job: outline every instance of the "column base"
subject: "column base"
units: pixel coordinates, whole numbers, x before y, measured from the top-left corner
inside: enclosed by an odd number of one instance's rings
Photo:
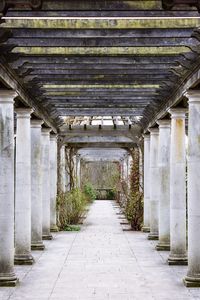
[[[58,226],[56,225],[52,225],[50,229],[51,232],[58,232],[59,230]]]
[[[40,250],[40,251],[45,249],[45,245],[41,242],[39,243],[32,243],[31,246],[31,250]]]
[[[27,254],[29,255],[15,255],[14,257],[14,261],[15,265],[32,265],[34,263],[34,259],[31,254]]]
[[[169,256],[168,261],[167,259],[168,265],[188,265],[188,261],[187,256],[179,257],[173,256]]]
[[[43,235],[42,238],[44,240],[52,240],[53,238],[54,237],[50,234],[46,235]]]
[[[155,248],[157,251],[170,251],[170,244],[166,244],[158,243]]]
[[[158,240],[159,238],[157,234],[151,234],[151,232],[148,236],[148,240]]]
[[[187,276],[183,279],[184,286],[185,285],[187,287],[196,288],[194,287],[199,288],[200,288],[200,277],[198,278]]]
[[[17,277],[16,278],[15,274],[11,274],[11,275],[0,276],[0,287],[15,287],[19,281]]]
[[[142,226],[142,232],[146,233],[150,233],[150,227],[148,227],[144,226],[143,228]]]

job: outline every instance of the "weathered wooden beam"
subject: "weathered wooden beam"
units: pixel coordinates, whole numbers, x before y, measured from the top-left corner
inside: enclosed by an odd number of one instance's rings
[[[162,19],[156,18],[120,18],[111,19],[107,18],[103,19],[88,18],[84,19],[80,18],[75,19],[65,18],[47,18],[49,19],[41,18],[28,18],[30,19],[22,18],[18,18],[14,19],[7,17],[5,21],[6,21],[2,26],[6,28],[23,28],[56,29],[54,28],[61,29],[116,29],[126,29],[159,28],[194,28],[200,26],[200,22],[199,18],[166,18]]]
[[[146,70],[155,70],[153,69],[162,70],[169,69],[171,65],[173,67],[178,66],[178,62],[173,62],[173,60],[171,64],[165,63],[158,63],[152,64],[154,63],[144,64],[135,63],[125,64],[116,64],[118,63],[112,64],[97,64],[89,63],[91,64],[78,63],[74,64],[68,63],[37,63],[25,63],[21,66],[19,68],[27,69],[31,68],[35,70],[87,70],[130,70],[134,69],[141,70],[139,69]]]
[[[111,47],[115,46],[120,47],[164,47],[172,47],[189,46],[187,45],[195,46],[198,42],[194,39],[190,37],[163,37],[159,37],[155,38],[150,36],[145,38],[143,37],[136,38],[128,37],[115,37],[109,36],[105,38],[101,37],[74,38],[65,36],[65,38],[57,38],[57,36],[51,38],[47,37],[37,38],[30,37],[22,38],[16,38],[14,37],[9,39],[8,44],[14,44],[20,47]]]
[[[32,55],[62,55],[71,56],[76,55],[80,56],[82,55],[95,56],[93,55],[102,56],[116,56],[120,55],[125,56],[139,55],[144,56],[142,55],[156,56],[175,55],[190,52],[189,45],[185,46],[171,47],[155,47],[157,46],[151,47],[16,47],[13,51],[13,53],[18,53]]]
[[[67,84],[76,86],[85,85],[96,85],[98,88],[98,85],[102,86],[103,85],[115,85],[113,84],[120,85],[145,85],[143,84],[155,85],[157,86],[163,82],[163,79],[160,80],[152,78],[150,79],[141,78],[143,79],[135,80],[116,80],[118,79],[112,80],[100,80],[102,81],[96,80],[92,80],[94,81],[88,80],[67,80]],[[60,85],[62,86],[66,81],[66,80],[61,80],[63,81],[52,79],[53,80],[44,79],[40,79],[40,83],[44,85],[44,86],[55,85]]]
[[[144,65],[149,64],[147,65],[154,64],[169,64],[176,63],[181,57],[182,56],[177,54],[173,56],[169,55],[159,56],[138,56],[130,57],[123,56],[117,57],[113,56],[101,57],[89,56],[91,57],[83,56],[78,57],[66,56],[61,55],[59,56],[55,56],[51,55],[47,56],[42,56],[38,55],[36,56],[28,55],[24,55],[20,54],[20,56],[17,62],[12,64],[13,67],[19,66],[25,64],[23,63],[38,64],[45,63],[58,64],[56,63],[65,64],[82,64],[82,63],[91,65],[92,64],[98,65],[105,64],[140,64]],[[15,55],[17,54],[12,54]]]
[[[93,69],[88,69],[90,70],[85,69],[81,70],[77,69],[72,70],[48,69],[35,69],[37,70],[32,69],[31,74],[32,75],[43,76],[47,75],[51,75],[55,76],[55,78],[60,75],[88,75],[139,75],[137,76],[142,75],[144,76],[149,75],[155,76],[153,75],[164,75],[162,76],[170,75],[170,69],[165,69],[161,70],[156,68],[154,69],[149,69],[151,70],[145,69],[130,69],[132,70],[121,69],[117,70],[113,69],[104,69],[99,70]],[[72,78],[74,77],[69,76]]]
[[[70,89],[77,88],[84,89],[84,88],[88,89],[88,88],[92,89],[94,88],[98,90],[99,89],[117,89],[115,90],[122,89],[144,89],[159,88],[160,86],[159,84],[153,83],[143,83],[137,84],[133,83],[133,82],[128,84],[118,83],[114,82],[116,83],[109,84],[111,83],[97,84],[90,84],[92,83],[86,84],[65,84],[67,83],[61,84],[63,83],[55,84],[57,83],[44,84],[43,87],[45,89],[50,89],[48,90],[55,89],[61,89],[65,88],[65,89],[69,88]]]
[[[127,74],[129,75],[119,74],[103,75],[99,74],[95,75],[96,74],[90,74],[92,75],[86,74],[75,75],[55,74],[46,74],[38,76],[33,74],[26,76],[26,79],[30,79],[34,77],[40,78],[38,79],[42,81],[51,80],[52,80],[52,82],[55,80],[63,81],[68,80],[66,81],[81,80],[79,81],[86,80],[98,80],[100,81],[105,80],[112,81],[119,80],[123,81],[138,80],[138,81],[143,80],[147,81],[150,80],[154,80],[152,81],[167,79],[167,75],[169,75],[165,73],[157,74],[154,73],[153,76],[150,74]],[[177,77],[178,76],[172,75],[169,76],[173,79]]]
[[[118,97],[120,92],[123,95],[128,95],[132,96],[134,92],[134,95],[156,95],[157,93],[157,89],[155,88],[150,88],[146,87],[148,88],[117,88],[119,89],[111,88],[49,88],[41,89],[43,90],[45,95],[49,95],[49,96],[53,95],[62,96],[82,96],[90,94],[99,95],[118,95]]]
[[[121,97],[119,96],[108,96],[110,97],[105,96],[107,95],[98,97],[99,96],[86,96],[68,97],[57,97],[59,96],[52,97],[54,96],[48,97],[48,101],[57,103],[57,101],[65,103],[67,103],[71,101],[79,103],[77,102],[81,101],[83,105],[85,102],[86,101],[104,101],[109,101],[113,100],[117,102],[118,101],[122,103],[127,100],[134,101],[134,100],[139,101],[143,101],[147,100],[152,97],[147,95],[141,96],[132,94],[134,95],[130,96],[126,96],[122,95]],[[156,99],[159,98],[158,96]],[[154,98],[155,100],[155,95]]]
[[[120,109],[120,108],[111,108],[104,109],[106,108],[100,109],[92,108],[90,109],[84,109],[86,110],[80,109],[72,109],[68,108],[66,109],[57,109],[58,112],[60,116],[92,116],[96,115],[100,116],[109,115],[113,116],[117,115],[124,116],[140,116],[143,114],[143,110],[141,109],[135,109],[127,108],[129,109],[124,108]]]
[[[6,16],[13,17],[111,17],[109,18],[116,17],[171,17],[169,18],[176,17],[198,17],[198,10],[191,10],[186,7],[179,7],[176,11],[176,9],[169,11],[163,11],[160,6],[158,9],[141,9],[137,10],[132,7],[128,9],[123,7],[119,5],[115,8],[111,10],[103,4],[103,7],[100,9],[81,10],[83,5],[74,10],[67,9],[67,10],[61,9],[63,10],[52,10],[44,8],[38,11],[22,10],[11,10],[7,12]],[[160,5],[160,1],[157,1],[159,4]],[[101,5],[103,2],[101,0]],[[100,5],[100,0],[99,3]]]
[[[48,39],[60,38],[65,39],[92,38],[140,38],[138,39],[145,38],[171,38],[169,39],[178,38],[190,38],[194,28],[182,28],[178,29],[174,28],[166,28],[158,29],[160,28],[132,29],[127,28],[125,29],[113,29],[115,30],[107,29],[82,29],[78,28],[74,29],[65,29],[67,28],[62,29],[54,28],[50,29],[46,28],[45,29],[19,28],[13,28],[12,31],[13,38],[18,39],[22,38],[23,40],[27,38],[35,39],[39,38]]]

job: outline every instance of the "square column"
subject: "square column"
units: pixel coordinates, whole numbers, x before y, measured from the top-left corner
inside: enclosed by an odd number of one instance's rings
[[[41,152],[41,126],[43,123],[43,121],[38,119],[32,119],[31,122],[31,241],[31,250],[44,250],[45,247],[42,240],[42,190],[41,157],[42,153]]]
[[[158,158],[158,149],[159,133],[159,129],[157,128],[151,128],[149,129],[150,133],[150,232],[148,236],[149,241],[150,240],[157,240],[158,238],[158,216],[159,196],[159,179]]]
[[[14,121],[13,100],[16,95],[13,91],[9,91],[5,90],[0,92],[0,161],[0,286],[15,286],[17,282],[17,278],[14,272]]]
[[[143,223],[144,223],[142,230],[144,232],[150,232],[150,134],[145,134],[144,137],[144,219]]]
[[[32,264],[34,260],[31,254],[31,139],[30,120],[30,116],[33,110],[29,108],[16,108],[17,118],[17,123],[16,146],[16,167],[15,208],[15,264]]]
[[[160,176],[159,187],[159,242],[156,247],[156,250],[161,251],[165,251],[170,250],[170,156],[171,124],[171,120],[165,119],[158,121],[159,129],[159,139],[158,156],[159,178]]]
[[[58,232],[57,221],[57,211],[56,207],[57,189],[57,135],[52,133],[50,135],[50,228],[51,232]]]
[[[200,186],[199,182],[200,176],[200,92],[193,90],[189,90],[186,94],[189,100],[189,113],[188,136],[188,270],[187,275],[184,280],[184,284],[188,287],[200,287]]]
[[[50,240],[53,238],[51,233],[50,232],[50,133],[51,129],[49,128],[42,128],[42,164],[41,162],[42,170],[42,201],[43,219],[42,224],[43,240]]]
[[[169,110],[171,117],[171,139],[170,162],[170,247],[171,251],[168,260],[169,265],[187,265],[186,235],[186,158],[185,135],[185,115],[187,110],[183,108],[173,108]]]

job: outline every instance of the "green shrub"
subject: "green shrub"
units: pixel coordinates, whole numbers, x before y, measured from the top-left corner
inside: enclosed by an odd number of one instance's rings
[[[108,189],[106,193],[107,193],[106,199],[107,197],[107,200],[114,200],[116,198],[116,194],[114,190],[110,189],[109,190]]]
[[[84,193],[79,189],[75,188],[77,189],[74,189],[69,192],[64,193],[60,193],[57,197],[57,202],[59,219],[60,227],[63,231],[68,225],[74,224],[78,224],[81,218],[84,214],[86,205],[87,205],[87,200]]]
[[[93,186],[90,182],[89,182],[85,184],[83,188],[83,191],[86,196],[87,200],[90,202],[94,201],[96,199],[97,195],[97,194]]]
[[[81,229],[81,227],[76,225],[68,225],[64,227],[63,230],[66,231],[80,231]]]

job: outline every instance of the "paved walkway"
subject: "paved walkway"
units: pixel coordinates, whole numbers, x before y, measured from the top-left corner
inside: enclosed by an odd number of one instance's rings
[[[165,263],[168,253],[166,252],[160,253],[154,250],[155,242],[151,242],[146,239],[146,234],[135,232],[123,232],[112,201],[97,201],[92,205],[85,224],[80,232],[76,233],[58,233],[53,241],[46,242],[46,250],[43,252],[34,252],[36,263],[32,266],[20,266],[15,269],[21,281],[19,286],[15,288],[0,288],[0,299],[5,300],[9,299],[14,300],[72,300],[76,299],[87,300],[93,299],[102,300],[110,299],[117,300],[181,300],[200,299],[200,289],[186,289],[182,283],[182,279],[186,272],[187,267],[170,267]]]

